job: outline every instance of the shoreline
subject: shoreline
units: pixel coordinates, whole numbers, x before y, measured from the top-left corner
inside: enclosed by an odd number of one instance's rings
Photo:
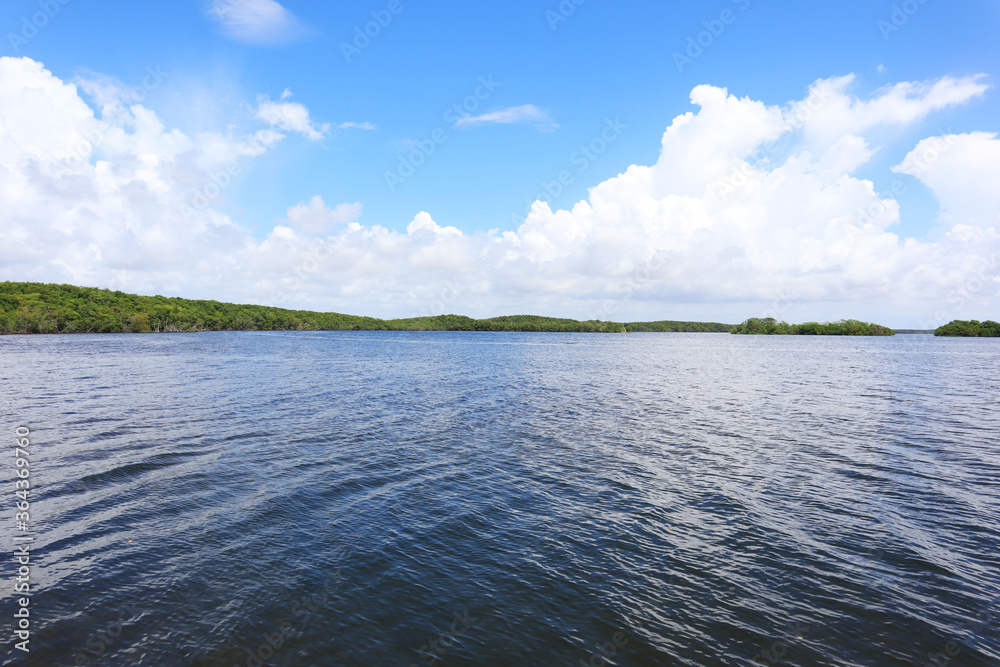
[[[746,335],[806,335],[848,337],[893,336],[900,334],[960,337],[983,337],[983,331],[993,331],[993,322],[955,321],[936,330],[895,329],[857,320],[842,320],[837,322],[790,324],[770,318],[751,318],[738,325],[715,322],[673,321],[620,322],[597,320],[579,320],[533,315],[510,315],[479,319],[451,314],[386,319],[338,313],[287,309],[278,307],[158,296],[144,296],[103,289],[60,284],[0,281],[0,335],[136,334],[165,333],[336,331],[385,331],[551,333],[592,333],[615,334],[646,333],[724,333]]]

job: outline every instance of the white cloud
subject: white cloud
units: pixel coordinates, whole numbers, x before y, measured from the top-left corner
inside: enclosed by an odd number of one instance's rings
[[[114,113],[99,119],[80,98],[77,87],[60,81],[38,63],[26,58],[0,58],[0,210],[0,266],[5,275],[19,279],[50,278],[85,284],[108,284],[123,272],[148,276],[135,285],[158,289],[191,285],[191,272],[222,275],[227,267],[215,264],[221,254],[233,251],[245,244],[245,235],[231,219],[207,205],[198,206],[197,196],[215,187],[216,203],[224,196],[215,180],[232,159],[262,155],[282,137],[269,130],[244,138],[204,132],[194,140],[176,130],[166,130],[154,112],[140,105],[114,106]]]
[[[321,139],[330,132],[330,125],[326,123],[317,126],[311,119],[309,110],[302,104],[294,102],[273,102],[265,96],[261,96],[258,101],[258,106],[255,116],[259,119],[283,130],[297,132],[313,141]],[[283,100],[288,99],[290,92],[286,89],[281,98]]]
[[[975,132],[970,134],[937,136],[922,140],[893,171],[917,177],[934,192],[942,207],[941,223],[987,226],[1000,224],[1000,143],[996,133]]]
[[[368,131],[376,130],[377,129],[375,125],[369,122],[358,123],[354,122],[345,122],[338,125],[337,126],[338,129],[358,129]]]
[[[261,159],[282,135],[270,129],[245,137],[208,133],[193,138],[165,127],[154,112],[140,105],[119,106],[110,119],[99,120],[73,87],[28,59],[1,58],[0,71],[0,279],[69,282],[151,294],[161,293],[389,316],[448,311],[480,315],[522,312],[625,320],[691,318],[735,321],[773,309],[789,320],[858,316],[899,326],[922,326],[933,318],[984,317],[1000,308],[998,197],[1000,141],[991,133],[934,136],[919,143],[896,169],[923,181],[941,203],[943,228],[930,239],[902,238],[891,230],[900,217],[899,205],[853,174],[881,145],[872,117],[889,126],[912,124],[926,113],[873,111],[885,91],[866,101],[850,96],[835,79],[814,85],[832,91],[822,103],[801,101],[775,107],[704,85],[691,92],[698,111],[676,117],[663,134],[660,160],[649,166],[635,165],[590,190],[588,198],[563,211],[537,201],[527,219],[515,230],[468,234],[421,211],[401,231],[360,223],[361,204],[326,205],[320,196],[294,206],[263,240],[217,209],[226,189],[213,179],[231,159]],[[982,95],[977,85],[909,84],[909,99],[928,109],[962,103]],[[192,197],[208,184],[223,192],[200,207]],[[826,103],[844,111],[837,137]]]
[[[454,236],[463,236],[462,232],[458,229],[452,226],[444,227],[439,226],[432,218],[430,214],[426,212],[420,212],[407,227],[407,233],[410,235],[416,235],[424,232],[435,235]]]
[[[476,116],[462,116],[455,124],[460,127],[483,124],[510,124],[526,122],[531,123],[543,130],[550,131],[558,128],[557,124],[551,119],[547,113],[534,105],[528,104],[494,111]]]
[[[983,80],[985,76],[981,75],[958,78],[946,77],[931,82],[903,82],[881,88],[868,99],[862,99],[849,92],[856,80],[854,74],[815,82],[811,89],[811,95],[824,101],[810,116],[805,128],[809,139],[828,145],[847,134],[861,135],[870,130],[915,123],[940,110],[966,103],[985,94],[989,87]],[[805,101],[791,106],[792,115],[805,113]]]
[[[355,222],[359,219],[363,211],[363,206],[358,202],[341,204],[332,209],[326,206],[322,198],[318,195],[311,199],[309,203],[301,203],[288,209],[287,214],[287,219],[289,226],[307,235],[318,236],[327,233],[333,226]]]
[[[219,23],[224,33],[234,40],[257,45],[277,44],[288,41],[302,34],[302,27],[293,14],[275,0],[213,0],[208,10],[209,15]]]

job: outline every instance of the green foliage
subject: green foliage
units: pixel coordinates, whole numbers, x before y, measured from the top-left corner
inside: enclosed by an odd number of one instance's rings
[[[480,320],[456,315],[446,315],[396,320],[384,320],[333,313],[288,310],[279,308],[162,297],[145,297],[107,290],[53,284],[2,282],[0,286],[0,333],[129,333],[240,330],[359,330],[585,332],[616,333],[627,331],[730,331],[729,325],[670,322],[626,324],[611,322],[574,320],[525,315],[498,317]]]
[[[158,296],[144,297],[108,290],[49,284],[2,282],[0,286],[0,333],[130,333],[234,330],[366,329],[386,329],[388,324],[379,320],[329,313],[315,313],[260,306],[228,304],[214,301],[198,301]]]
[[[1000,323],[989,320],[981,322],[975,320],[967,321],[956,320],[935,330],[935,336],[954,337],[1000,337]]]
[[[681,322],[679,321],[660,321],[656,322],[650,322],[630,323],[625,326],[629,332],[698,332],[731,333],[734,328],[733,325],[716,323]]]
[[[820,323],[812,322],[796,325],[791,325],[786,322],[780,322],[773,318],[751,318],[733,328],[733,334],[766,335],[818,335],[841,336],[894,336],[896,331],[880,325],[862,322],[857,320],[843,320],[831,323]]]
[[[751,318],[733,328],[732,333],[737,334],[762,335],[787,335],[791,333],[790,329],[790,325],[784,322],[779,322],[774,318]]]
[[[440,316],[393,320],[387,322],[388,328],[394,330],[459,331],[528,332],[563,332],[612,333],[622,331],[623,325],[617,323],[597,321],[580,322],[575,320],[526,315],[505,316],[479,320],[457,315],[442,315]]]
[[[149,333],[151,332],[149,315],[145,313],[137,313],[130,316],[129,323],[131,331],[139,333]]]
[[[750,334],[849,335],[894,335],[887,327],[850,320],[827,324],[811,323],[792,325],[770,318],[749,320],[735,327],[726,324],[668,321],[629,323],[586,321],[527,315],[505,316],[479,320],[453,314],[393,320],[277,308],[155,296],[147,297],[100,289],[37,283],[0,282],[0,333],[131,333],[253,330],[364,330],[609,333],[640,332],[728,332]],[[973,335],[1000,335],[1000,325],[989,322],[980,325],[982,331],[995,331]]]
[[[130,333],[208,331],[386,330],[407,331],[527,331],[622,332],[625,326],[614,322],[590,322],[525,315],[476,320],[458,315],[445,315],[398,320],[387,320],[334,313],[319,313],[268,307],[161,297],[147,297],[106,290],[67,285],[3,282],[0,286],[0,333]]]

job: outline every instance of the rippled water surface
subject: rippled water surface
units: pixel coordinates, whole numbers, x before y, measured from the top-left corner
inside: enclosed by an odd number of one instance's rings
[[[597,335],[369,332],[288,333],[245,332],[183,335],[0,337],[0,419],[10,449],[19,424],[32,430],[33,632],[27,660],[6,643],[3,664],[58,665],[736,665],[1000,665],[1000,340],[952,340],[921,336],[869,339],[671,334]],[[13,483],[7,483],[4,548],[13,549]],[[2,597],[8,620],[16,607],[9,582]],[[3,567],[8,583],[16,567],[9,555]]]

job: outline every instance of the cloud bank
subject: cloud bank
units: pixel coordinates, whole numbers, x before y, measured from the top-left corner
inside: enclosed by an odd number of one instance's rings
[[[692,318],[734,321],[767,313],[790,319],[864,317],[896,326],[925,326],[956,317],[995,315],[1000,305],[1000,201],[995,186],[1000,176],[1000,140],[990,132],[925,137],[895,168],[898,178],[925,184],[941,204],[940,228],[927,239],[903,238],[892,232],[901,212],[892,195],[853,175],[876,152],[881,129],[910,126],[945,108],[968,103],[988,91],[981,76],[896,84],[863,99],[851,94],[852,77],[816,81],[802,99],[779,107],[732,95],[722,88],[698,85],[690,95],[696,109],[675,118],[665,130],[657,163],[635,166],[590,189],[588,198],[563,211],[538,201],[518,229],[476,234],[437,224],[428,211],[394,228],[363,224],[361,203],[329,205],[320,197],[295,204],[264,238],[258,238],[217,208],[226,191],[218,172],[233,159],[262,159],[284,135],[270,128],[244,137],[207,132],[193,137],[165,127],[151,109],[107,97],[98,117],[73,84],[64,82],[28,58],[1,58],[0,79],[0,279],[64,282],[134,291],[390,316],[451,312],[484,315],[527,312],[621,320]],[[269,101],[260,119],[285,131],[322,134],[304,108],[291,110]]]

